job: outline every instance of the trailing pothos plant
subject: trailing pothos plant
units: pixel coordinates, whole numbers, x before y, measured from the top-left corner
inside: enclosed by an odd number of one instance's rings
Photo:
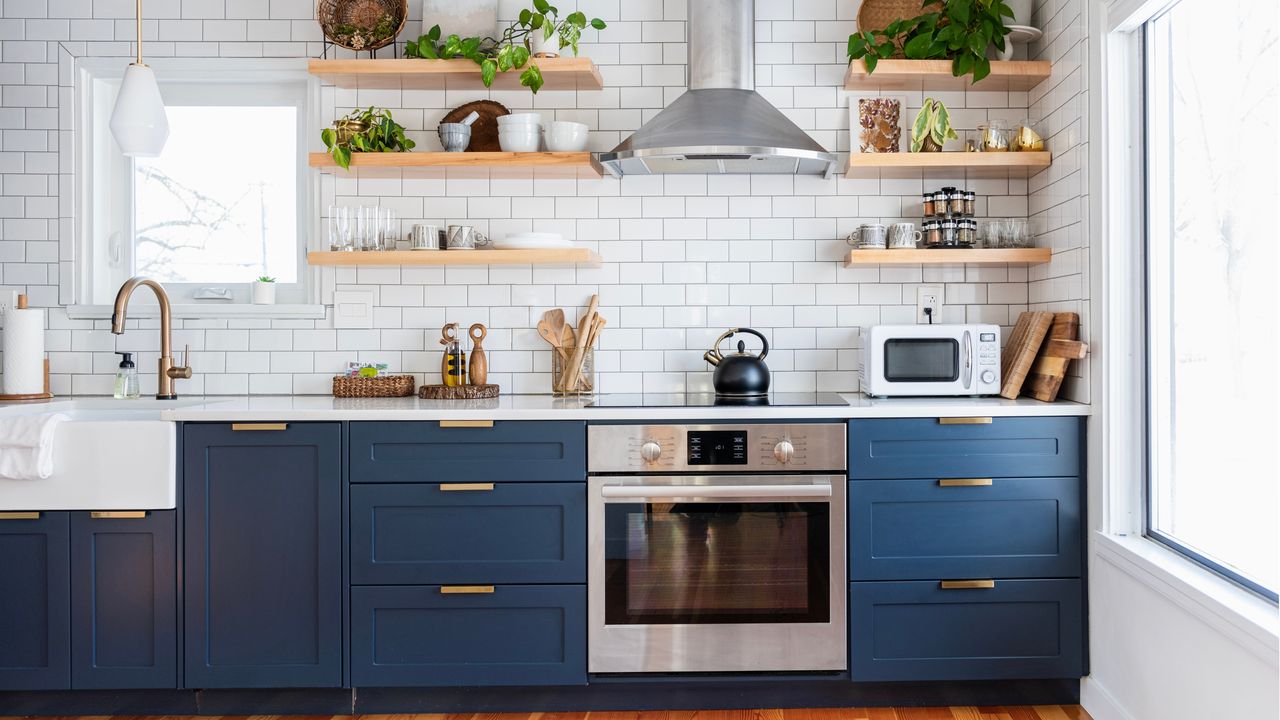
[[[1015,17],[1012,10],[1003,0],[925,0],[923,8],[934,10],[908,19],[899,19],[880,30],[863,30],[849,36],[847,54],[850,60],[864,60],[868,73],[873,73],[879,60],[897,57],[912,59],[951,59],[953,76],[959,77],[971,73],[975,83],[990,75],[990,61],[987,57],[988,48],[992,46],[1001,51],[1005,50],[1006,37],[1010,31],[1003,19]]]
[[[505,29],[500,38],[461,37],[453,34],[441,40],[442,32],[439,25],[433,26],[426,34],[406,43],[405,57],[435,59],[466,58],[480,65],[482,81],[486,87],[490,87],[498,73],[523,68],[519,82],[536,94],[545,81],[536,62],[530,64],[531,52],[529,42],[534,32],[542,32],[547,40],[558,34],[560,48],[571,48],[576,57],[582,32],[588,25],[597,30],[606,29],[606,23],[599,18],[588,19],[583,12],[572,12],[562,20],[558,16],[559,10],[544,0],[533,0],[533,8],[521,10],[517,20]]]
[[[390,110],[370,107],[363,110],[356,110],[336,121],[333,126],[322,131],[321,138],[336,164],[344,169],[349,169],[352,152],[405,152],[413,149],[416,143],[405,135],[405,128],[394,120]]]

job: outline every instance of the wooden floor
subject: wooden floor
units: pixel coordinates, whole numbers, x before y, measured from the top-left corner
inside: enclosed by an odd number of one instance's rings
[[[111,716],[111,720],[276,720],[411,720],[1093,720],[1079,705],[1050,705],[1046,706],[942,707],[930,708],[860,708],[723,710],[563,713],[500,713],[418,714],[334,716],[207,716],[201,718],[178,716]],[[107,720],[107,716],[80,716],[69,720]]]

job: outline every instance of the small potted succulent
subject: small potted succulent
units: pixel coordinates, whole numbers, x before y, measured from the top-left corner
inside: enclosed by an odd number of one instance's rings
[[[949,111],[942,102],[931,98],[926,98],[912,125],[911,152],[940,152],[948,139],[959,139],[951,124]]]
[[[275,278],[263,275],[257,278],[252,285],[252,303],[258,305],[269,305],[275,303],[276,295],[276,291]]]

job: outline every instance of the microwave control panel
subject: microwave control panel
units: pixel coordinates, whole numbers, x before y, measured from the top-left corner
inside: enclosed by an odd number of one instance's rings
[[[588,471],[594,473],[639,472],[785,472],[846,471],[846,427],[844,423],[787,424],[733,424],[714,425],[593,425],[588,427]]]

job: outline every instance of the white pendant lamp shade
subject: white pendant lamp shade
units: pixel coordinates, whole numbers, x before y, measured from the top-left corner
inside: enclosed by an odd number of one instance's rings
[[[163,100],[152,69],[145,64],[135,63],[127,67],[109,123],[110,129],[124,155],[132,157],[154,157],[160,154],[167,140],[169,129]]]

